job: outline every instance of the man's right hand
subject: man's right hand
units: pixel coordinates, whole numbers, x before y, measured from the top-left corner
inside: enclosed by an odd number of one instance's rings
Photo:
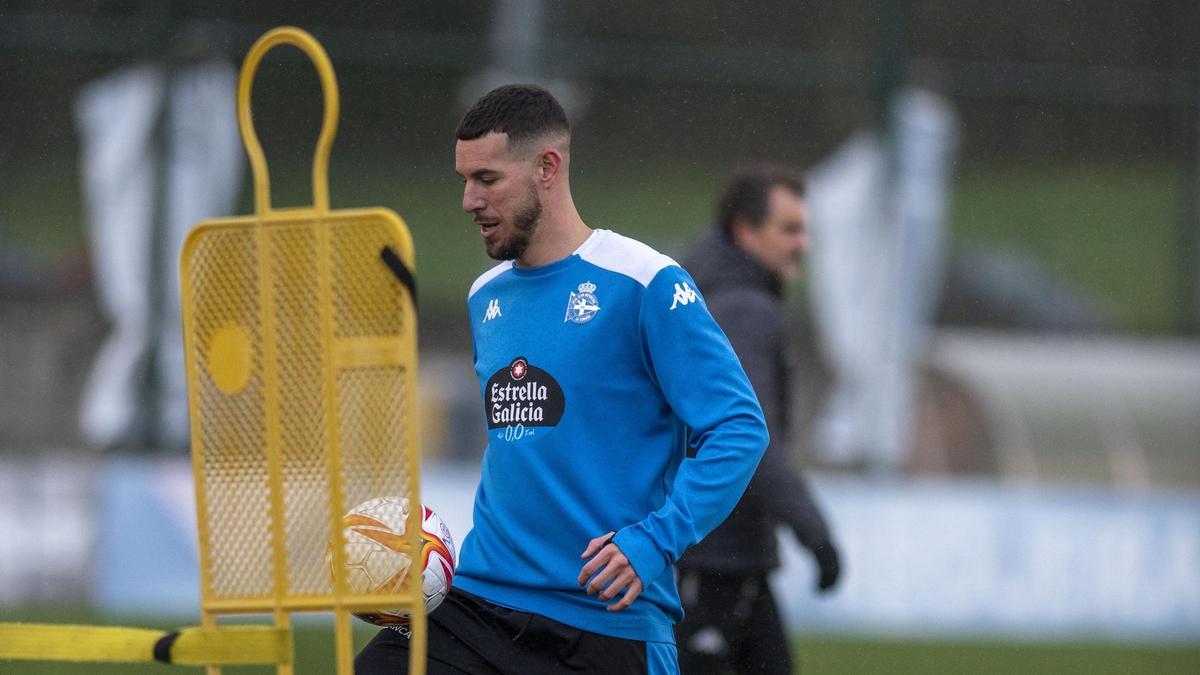
[[[589,559],[582,569],[577,579],[580,586],[586,585],[586,592],[590,595],[597,595],[600,600],[607,603],[623,591],[623,595],[619,601],[606,607],[608,611],[621,611],[630,605],[643,591],[643,585],[631,563],[621,550],[612,540],[616,532],[611,532],[591,540],[580,558]]]

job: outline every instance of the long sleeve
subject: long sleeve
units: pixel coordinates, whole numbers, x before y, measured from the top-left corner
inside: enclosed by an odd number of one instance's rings
[[[657,273],[644,292],[639,318],[645,364],[674,413],[688,428],[688,444],[699,450],[696,458],[682,462],[674,477],[665,504],[641,521],[619,530],[614,541],[627,557],[643,582],[658,578],[685,550],[721,523],[738,503],[769,441],[766,424],[750,383],[725,335],[711,316],[688,273],[676,266],[667,266]]]
[[[709,305],[714,318],[724,329],[758,397],[770,434],[771,441],[751,481],[739,508],[757,509],[766,512],[792,529],[801,543],[810,549],[827,541],[829,537],[828,526],[801,476],[791,461],[784,419],[788,399],[782,359],[786,349],[784,324],[778,305],[763,293],[731,291],[715,295]]]

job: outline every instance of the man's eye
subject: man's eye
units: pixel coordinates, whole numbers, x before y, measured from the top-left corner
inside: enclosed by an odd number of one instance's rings
[[[491,185],[496,182],[496,178],[492,177],[484,177],[480,179],[481,183],[485,185]]]

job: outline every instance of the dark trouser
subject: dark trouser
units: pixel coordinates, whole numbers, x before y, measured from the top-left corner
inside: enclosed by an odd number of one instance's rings
[[[597,634],[559,623],[542,616],[498,606],[453,587],[442,605],[429,615],[427,675],[459,674],[478,675],[533,675],[568,672],[647,674],[647,643]],[[408,672],[409,658],[408,633],[384,627],[355,659],[355,674],[360,675],[394,675]]]
[[[680,670],[683,675],[716,675],[730,669],[740,675],[755,674],[790,675],[792,671],[788,644],[769,585],[766,570],[749,573],[731,573],[692,569],[679,569],[678,582],[685,618],[676,628],[676,642],[679,653]]]

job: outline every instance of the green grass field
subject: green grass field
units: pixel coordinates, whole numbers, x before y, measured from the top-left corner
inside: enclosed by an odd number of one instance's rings
[[[800,654],[801,666],[797,671],[809,675],[815,673],[908,673],[929,675],[959,673],[986,675],[1040,673],[1093,675],[1195,673],[1200,672],[1200,645],[1182,646],[1161,646],[1096,643],[1011,642],[972,640],[885,640],[861,638],[804,636],[795,640],[795,653]]]
[[[793,649],[800,662],[796,672],[815,674],[898,674],[945,675],[965,673],[982,674],[1053,673],[1057,675],[1168,675],[1200,672],[1200,644],[1183,646],[1098,643],[1009,642],[977,640],[907,640],[858,637],[803,635],[796,638]],[[128,673],[203,673],[203,669],[151,664],[114,665],[25,662],[0,662],[0,673],[28,675],[113,675]],[[301,622],[295,631],[297,675],[334,673],[332,628],[319,622]],[[361,646],[374,634],[374,629],[356,621],[356,643]],[[270,667],[230,667],[228,673],[264,674],[274,672]],[[174,625],[155,621],[123,622],[126,626],[170,628]],[[17,616],[9,614],[3,620],[16,620]],[[44,614],[36,620],[49,621]],[[23,616],[29,622],[35,617]]]
[[[1119,326],[1146,333],[1169,331],[1178,319],[1177,175],[1166,166],[1113,165],[966,168],[957,175],[951,218],[951,239],[956,246],[995,247],[1024,251],[1108,308]],[[332,207],[387,206],[405,218],[414,233],[424,306],[458,310],[471,280],[488,266],[475,227],[459,207],[461,186],[449,162],[431,165],[372,162],[351,164],[335,155],[331,170]],[[579,164],[574,170],[572,185],[581,214],[593,226],[617,229],[674,255],[711,215],[712,202],[729,168],[687,164],[663,165],[635,162]],[[0,243],[12,242],[46,255],[83,247],[82,211],[73,157],[28,166],[24,171],[6,176],[6,189],[0,192]],[[310,203],[309,166],[279,164],[272,172],[273,202],[277,207]],[[252,203],[248,189],[242,197],[241,213],[248,213]]]

